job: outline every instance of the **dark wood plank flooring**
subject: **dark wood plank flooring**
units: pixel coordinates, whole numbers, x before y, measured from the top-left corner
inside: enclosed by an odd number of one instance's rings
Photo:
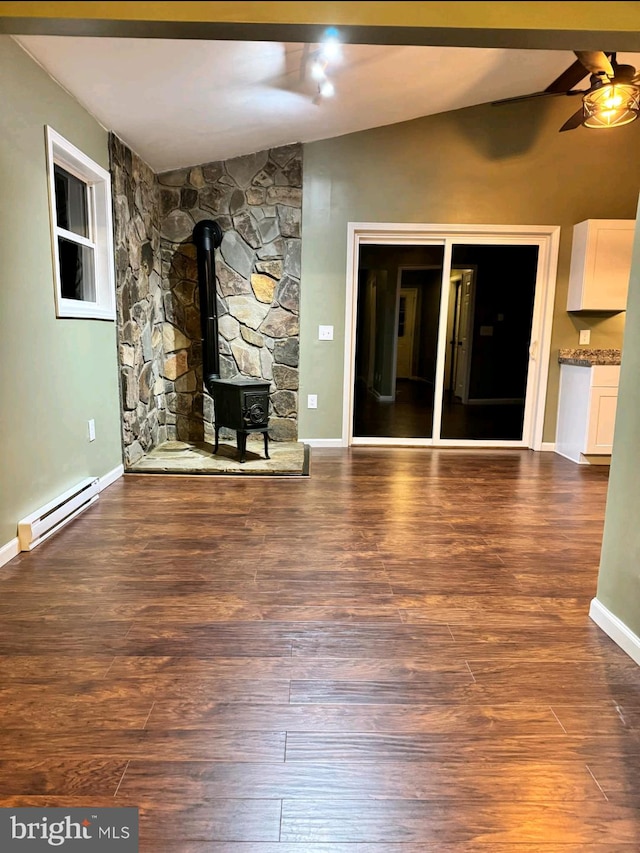
[[[107,489],[94,507],[49,541],[0,568],[0,806],[139,806],[142,853],[586,853],[631,853],[640,849],[640,669],[588,619],[589,601],[595,596],[608,470],[577,466],[551,453],[357,448],[350,451],[313,450],[310,479],[128,476]]]
[[[430,438],[433,434],[433,418],[434,388],[432,383],[419,380],[397,379],[395,401],[381,401],[359,383],[356,388],[354,419],[354,436],[398,438]],[[459,398],[452,398],[446,391],[442,406],[441,437],[448,439],[463,439],[517,441],[522,439],[524,404],[483,404],[463,405]]]

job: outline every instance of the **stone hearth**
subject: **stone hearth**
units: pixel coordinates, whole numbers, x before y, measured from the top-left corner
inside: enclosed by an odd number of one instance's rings
[[[262,438],[249,438],[247,443],[246,462],[240,464],[235,443],[221,441],[217,455],[213,455],[213,446],[207,442],[167,441],[151,451],[129,467],[127,473],[154,474],[217,474],[238,475],[307,476],[309,472],[309,447],[299,442],[277,442],[270,445],[270,460],[265,459]]]

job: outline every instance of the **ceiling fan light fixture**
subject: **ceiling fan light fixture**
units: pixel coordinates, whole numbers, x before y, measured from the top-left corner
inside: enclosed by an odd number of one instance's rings
[[[333,97],[335,93],[335,87],[328,74],[329,66],[341,60],[341,44],[338,30],[332,27],[325,32],[324,38],[317,49],[312,54],[307,53],[305,61],[311,61],[309,72],[311,77],[317,84],[317,93],[312,101],[316,105],[320,104],[324,99]],[[301,78],[304,79],[304,71]]]
[[[640,116],[640,89],[631,84],[623,83],[608,82],[591,90],[584,95],[583,100],[584,121],[582,125],[588,128],[595,129],[623,126],[630,123]]]

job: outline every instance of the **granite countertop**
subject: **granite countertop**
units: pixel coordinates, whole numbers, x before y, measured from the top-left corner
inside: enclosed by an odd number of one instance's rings
[[[560,348],[558,360],[560,364],[566,364],[590,367],[596,365],[620,365],[621,361],[621,349],[593,349],[581,347],[581,348]]]

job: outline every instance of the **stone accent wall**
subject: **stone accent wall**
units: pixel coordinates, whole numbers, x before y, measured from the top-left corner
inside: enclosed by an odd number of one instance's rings
[[[213,401],[203,387],[202,355],[195,246],[191,242],[194,224],[204,219],[215,219],[225,234],[216,255],[221,376],[228,379],[239,375],[271,382],[270,436],[276,440],[297,440],[298,400],[299,312],[301,252],[302,146],[295,144],[237,158],[164,173],[158,176],[161,220],[162,278],[164,309],[163,344],[168,438],[194,441],[213,438]]]
[[[118,341],[121,384],[122,427],[125,467],[137,461],[144,453],[166,440],[166,400],[163,377],[165,360],[163,347],[164,317],[163,289],[161,280],[160,219],[157,178],[153,171],[114,134],[110,134],[110,152],[113,192]]]

